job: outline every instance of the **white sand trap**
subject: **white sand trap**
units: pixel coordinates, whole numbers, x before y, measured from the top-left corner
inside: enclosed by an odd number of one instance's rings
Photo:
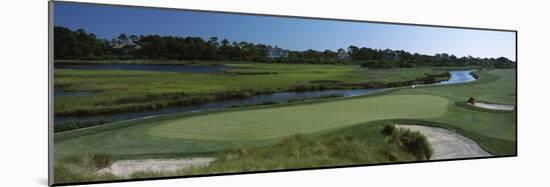
[[[485,151],[474,141],[447,129],[432,127],[413,125],[397,125],[396,127],[409,129],[412,131],[418,131],[423,135],[427,137],[428,142],[431,144],[433,151],[432,158],[431,156],[430,160],[446,159],[465,158],[479,157],[494,156],[489,153]]]
[[[105,172],[109,172],[117,176],[127,178],[132,174],[136,172],[142,171],[153,172],[172,172],[177,171],[183,169],[194,167],[203,167],[209,165],[215,158],[189,158],[187,159],[156,159],[134,160],[127,160],[117,161],[113,163],[110,167],[102,169],[98,172],[102,173]]]
[[[512,111],[516,108],[515,107],[514,105],[496,104],[486,103],[480,102],[476,102],[472,105],[481,108],[489,109],[494,110],[499,110]]]

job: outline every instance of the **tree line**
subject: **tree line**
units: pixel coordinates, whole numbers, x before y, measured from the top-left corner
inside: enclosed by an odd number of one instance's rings
[[[130,60],[134,59],[175,60],[198,60],[221,61],[245,61],[287,63],[317,63],[321,64],[348,63],[360,64],[364,67],[377,68],[411,67],[424,66],[475,66],[505,68],[515,67],[515,62],[503,57],[496,58],[458,57],[444,53],[432,55],[413,53],[401,50],[393,50],[387,49],[383,50],[364,47],[350,46],[343,50],[349,58],[345,59],[340,58],[337,51],[328,50],[320,51],[314,50],[294,51],[288,50],[288,56],[283,58],[267,58],[267,50],[274,47],[266,44],[258,44],[242,41],[231,41],[214,37],[207,39],[199,37],[186,37],[151,35],[141,35],[141,36],[121,34],[116,38],[110,40],[97,38],[93,33],[87,33],[84,29],[71,30],[67,28],[56,26],[54,30],[54,58],[72,60],[100,60],[121,59]]]

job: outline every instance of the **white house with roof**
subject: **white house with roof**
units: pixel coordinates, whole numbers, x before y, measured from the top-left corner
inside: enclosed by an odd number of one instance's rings
[[[126,42],[122,41],[120,42],[118,42],[114,44],[112,48],[115,49],[139,49],[142,47],[138,44],[133,42],[127,41]]]
[[[288,57],[289,55],[288,50],[285,50],[276,46],[277,47],[268,47],[266,53],[266,57],[270,59],[277,58],[281,58]]]
[[[344,61],[351,60],[351,57],[347,51],[341,48],[337,50],[337,59],[340,60]]]

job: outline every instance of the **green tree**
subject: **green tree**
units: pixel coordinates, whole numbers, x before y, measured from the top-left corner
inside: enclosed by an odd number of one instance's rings
[[[123,43],[127,43],[128,42],[128,38],[126,34],[122,33],[117,37],[119,44]]]

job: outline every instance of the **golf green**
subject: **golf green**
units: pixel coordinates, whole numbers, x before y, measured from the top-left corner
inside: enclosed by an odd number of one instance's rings
[[[295,134],[305,134],[335,128],[340,128],[371,121],[394,118],[432,118],[441,116],[446,114],[448,106],[448,99],[442,97],[430,95],[393,95],[385,96],[342,100],[330,102],[252,110],[236,111],[196,116],[174,120],[152,127],[148,131],[149,135],[157,137],[208,140],[254,140],[278,138]]]

